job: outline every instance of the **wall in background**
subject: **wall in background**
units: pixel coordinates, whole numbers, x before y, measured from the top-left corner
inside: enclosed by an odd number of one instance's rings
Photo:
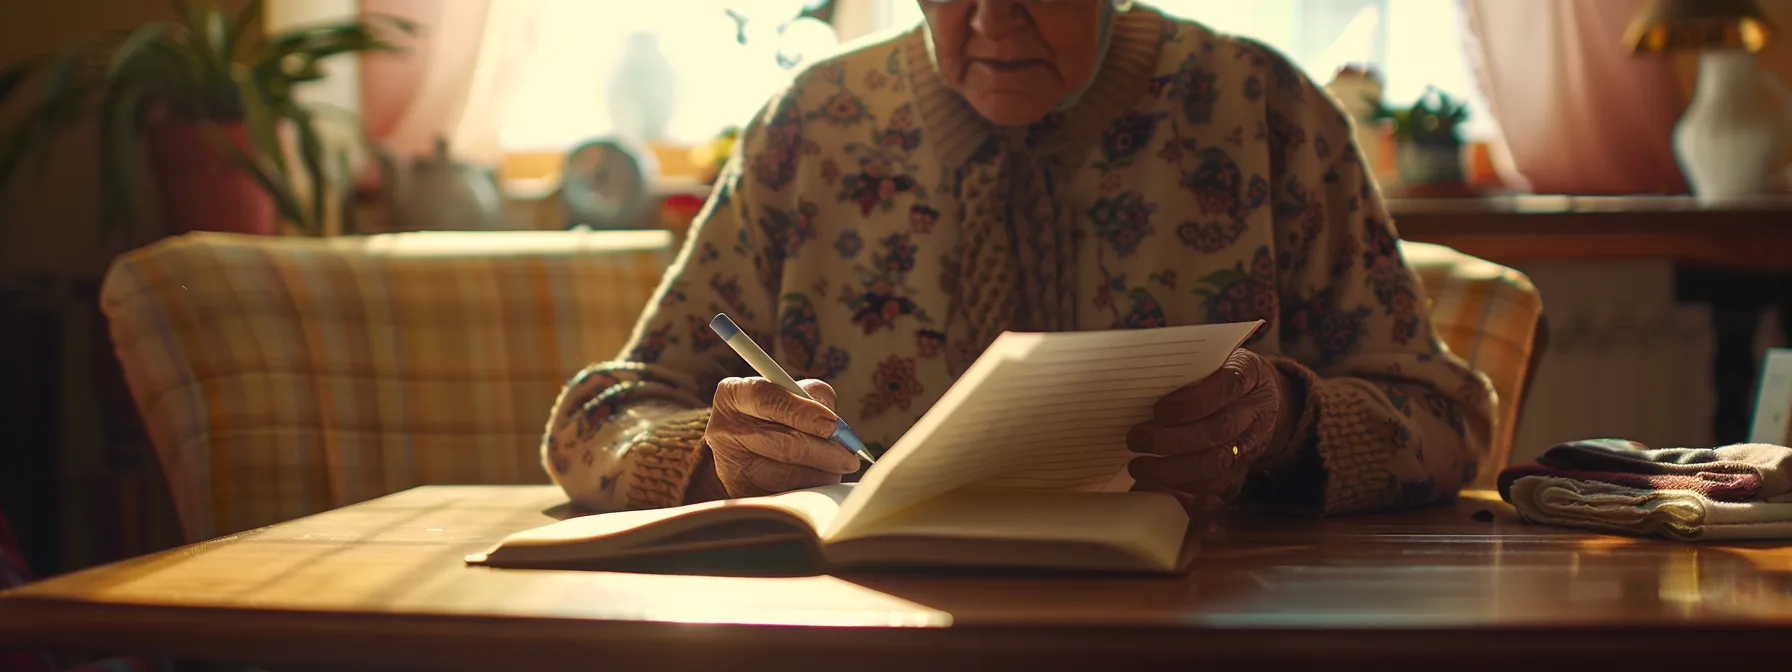
[[[0,216],[10,225],[11,235],[0,249],[0,268],[32,271],[63,270],[98,273],[112,256],[92,243],[99,216],[97,197],[97,146],[92,128],[69,134],[56,146],[43,182],[17,186],[0,194]],[[111,31],[128,30],[149,21],[174,17],[172,4],[163,0],[60,0],[56,2],[8,2],[7,19],[0,22],[0,63],[12,63],[27,56],[60,49]],[[15,120],[19,113],[16,105],[0,111],[0,120]]]
[[[0,324],[16,319],[23,323],[7,332],[10,362],[0,358],[0,388],[35,395],[53,427],[5,445],[6,466],[37,465],[31,478],[50,479],[56,497],[7,513],[31,545],[26,550],[42,572],[73,569],[164,546],[179,539],[169,515],[153,507],[167,496],[152,457],[133,430],[134,412],[120,395],[124,391],[95,298],[97,281],[117,250],[98,243],[98,149],[93,126],[63,135],[54,145],[41,180],[25,180],[0,191],[0,219],[11,232],[0,244],[0,292],[12,292]],[[0,23],[0,65],[176,16],[169,0],[60,0],[56,2],[9,2]],[[22,105],[0,109],[0,123],[19,119]],[[36,97],[29,88],[16,98],[29,101]],[[40,389],[45,379],[54,380],[48,389]]]

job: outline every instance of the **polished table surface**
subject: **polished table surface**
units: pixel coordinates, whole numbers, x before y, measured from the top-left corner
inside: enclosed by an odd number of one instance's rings
[[[0,595],[0,645],[148,653],[273,665],[498,669],[571,666],[627,669],[710,663],[738,669],[850,660],[850,669],[1006,663],[1118,664],[1407,662],[1455,668],[1528,667],[1545,659],[1556,664],[1735,662],[1792,652],[1792,549],[1770,545],[1700,546],[1596,535],[1522,524],[1508,507],[1486,493],[1470,493],[1452,507],[1398,515],[1329,519],[1236,515],[1202,524],[1200,561],[1185,578],[864,575],[750,578],[471,568],[461,560],[507,534],[569,516],[563,495],[552,486],[442,486],[420,488],[311,517],[40,582]]]

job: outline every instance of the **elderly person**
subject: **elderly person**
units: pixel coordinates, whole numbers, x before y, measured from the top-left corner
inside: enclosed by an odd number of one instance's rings
[[[836,482],[860,468],[856,457],[827,439],[838,412],[876,452],[901,436],[1001,332],[1124,329],[1262,320],[1269,323],[1217,373],[1158,402],[1154,418],[1129,432],[1135,487],[1177,492],[1191,503],[1211,498],[1296,505],[1335,515],[1447,502],[1471,478],[1491,439],[1492,391],[1486,380],[1445,349],[1427,318],[1422,289],[1400,253],[1384,202],[1352,143],[1353,129],[1336,104],[1285,58],[1258,44],[1120,0],[922,0],[926,23],[805,69],[746,126],[735,157],[619,361],[592,366],[571,380],[553,410],[542,449],[545,468],[575,502],[599,510],[653,507],[779,492]],[[802,399],[758,378],[706,325],[724,311],[792,373],[819,402]]]

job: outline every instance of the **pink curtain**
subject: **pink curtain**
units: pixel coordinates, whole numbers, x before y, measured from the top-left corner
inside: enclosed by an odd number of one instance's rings
[[[383,14],[407,18],[419,26],[403,54],[371,54],[361,59],[362,121],[368,136],[402,158],[433,153],[437,138],[446,138],[455,157],[489,165],[502,160],[498,137],[515,87],[534,52],[532,35],[541,4],[534,0],[360,0],[362,15]]]
[[[1469,27],[1470,53],[1482,89],[1503,132],[1508,155],[1498,162],[1509,183],[1527,184],[1532,192],[1555,194],[1609,194],[1686,193],[1686,186],[1671,147],[1671,135],[1685,103],[1672,60],[1634,56],[1621,44],[1625,30],[1646,0],[1462,0]]]

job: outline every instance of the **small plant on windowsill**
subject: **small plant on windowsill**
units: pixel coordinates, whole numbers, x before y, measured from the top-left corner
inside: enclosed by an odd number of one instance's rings
[[[343,157],[333,155],[320,132],[322,108],[302,103],[294,94],[300,85],[325,78],[321,62],[342,54],[399,49],[387,37],[414,29],[407,21],[389,17],[304,28],[255,38],[264,0],[247,0],[240,12],[228,13],[211,0],[172,0],[179,19],[146,24],[120,37],[93,41],[55,54],[34,57],[0,73],[0,99],[22,95],[28,79],[42,80],[41,95],[14,126],[0,130],[0,186],[18,178],[28,164],[41,168],[57,136],[88,120],[99,121],[101,229],[129,247],[168,233],[207,230],[276,234],[281,220],[300,233],[317,234],[326,215],[327,194]]]
[[[1460,185],[1466,182],[1461,127],[1468,119],[1468,107],[1435,88],[1428,87],[1426,93],[1410,107],[1397,109],[1380,106],[1375,116],[1393,126],[1397,156],[1396,160],[1401,181],[1408,185]]]

